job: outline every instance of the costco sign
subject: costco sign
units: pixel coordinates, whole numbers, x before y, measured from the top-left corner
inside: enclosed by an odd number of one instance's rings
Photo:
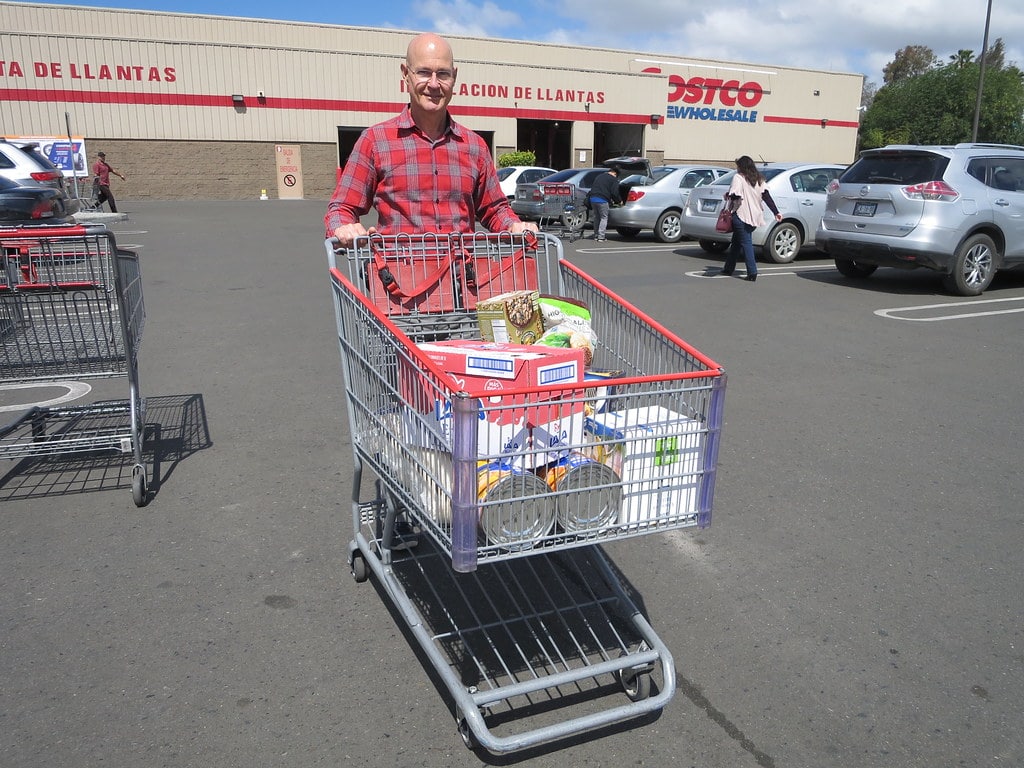
[[[666,112],[666,118],[752,123],[756,122],[758,113],[756,109],[765,92],[763,86],[757,81],[742,82],[738,79],[708,78],[696,76],[687,79],[679,75],[670,75],[669,80],[668,106]],[[660,68],[647,68],[645,72],[660,73]]]

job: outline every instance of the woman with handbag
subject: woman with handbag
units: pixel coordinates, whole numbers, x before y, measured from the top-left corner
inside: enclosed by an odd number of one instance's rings
[[[757,278],[757,267],[753,247],[751,233],[765,222],[762,204],[767,205],[774,215],[776,220],[781,222],[783,218],[765,185],[765,180],[751,157],[744,155],[736,160],[737,171],[726,195],[726,205],[732,208],[732,239],[730,249],[720,275],[732,275],[742,250],[747,270],[744,280],[753,282]]]

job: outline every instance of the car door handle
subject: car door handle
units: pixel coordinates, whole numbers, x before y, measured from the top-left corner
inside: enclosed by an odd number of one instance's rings
[[[801,202],[802,205],[807,206],[814,206],[816,201],[812,200],[806,199]]]
[[[1005,199],[1001,198],[995,200],[993,204],[1004,207],[1008,207],[1011,202]]]

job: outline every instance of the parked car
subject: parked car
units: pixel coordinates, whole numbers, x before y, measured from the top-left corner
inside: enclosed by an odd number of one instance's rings
[[[513,211],[522,219],[539,221],[558,220],[565,228],[581,230],[585,226],[588,218],[586,198],[595,179],[613,165],[618,165],[627,176],[638,174],[643,178],[649,178],[651,171],[649,160],[632,156],[610,158],[600,167],[566,169],[546,177],[535,183],[517,185],[515,198],[512,202]],[[620,184],[624,195],[635,181],[628,181],[625,177]]]
[[[696,187],[710,184],[731,170],[725,167],[688,165],[671,165],[654,168],[651,177],[644,183],[634,177],[627,177],[624,182],[635,181],[624,198],[623,206],[610,208],[608,222],[623,238],[634,238],[643,230],[653,230],[655,236],[660,242],[675,243],[682,239],[681,217],[690,191]]]
[[[517,184],[524,183],[533,183],[556,172],[555,169],[532,166],[507,166],[497,169],[497,173],[501,188],[510,201],[514,200]]]
[[[24,186],[41,186],[54,188],[63,192],[67,191],[64,175],[47,157],[40,152],[38,143],[0,139],[0,176]]]
[[[894,145],[862,152],[859,159],[829,187],[827,206],[817,233],[818,246],[833,257],[839,273],[852,278],[867,278],[881,265],[905,269],[924,268],[943,274],[947,290],[965,296],[980,295],[990,284],[997,270],[1024,267],[1024,147],[967,143],[948,146],[918,146]]]
[[[768,190],[783,216],[783,220],[779,223],[766,211],[765,224],[755,229],[752,235],[753,244],[769,260],[775,263],[788,263],[794,260],[803,246],[815,245],[815,234],[826,203],[826,186],[843,172],[846,166],[836,164],[768,163],[758,167],[766,180]],[[682,229],[685,236],[697,240],[703,249],[711,253],[724,252],[731,242],[731,234],[716,232],[715,225],[726,193],[734,177],[735,170],[716,180],[712,185],[695,188],[690,194],[683,216]]]
[[[78,202],[60,190],[43,186],[27,186],[0,176],[0,225],[25,224],[42,224],[51,225],[72,223],[79,207]]]

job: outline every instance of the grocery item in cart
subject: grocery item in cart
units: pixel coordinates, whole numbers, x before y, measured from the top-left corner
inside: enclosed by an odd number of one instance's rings
[[[479,301],[477,305],[477,317],[481,336],[485,341],[528,345],[537,341],[544,332],[538,291],[517,290],[501,294],[492,298]]]
[[[562,530],[572,533],[599,529],[615,522],[620,512],[622,503],[622,488],[619,475],[609,466],[578,452],[571,452],[550,466],[546,471],[545,479],[552,490],[563,492],[556,496],[556,520]]]
[[[614,468],[619,463],[624,492],[619,524],[626,525],[669,521],[696,511],[699,474],[701,470],[700,450],[703,426],[701,422],[660,406],[652,406],[595,414],[587,418],[585,429],[597,447],[591,456]]]
[[[552,531],[556,516],[554,500],[546,482],[533,473],[506,461],[479,462],[478,469],[478,497],[480,501],[480,528],[488,542],[512,551],[532,548],[538,538],[548,534]]]
[[[478,496],[480,503],[480,531],[486,542],[507,548],[524,549],[533,546],[531,540],[551,533],[555,518],[554,502],[547,485],[534,474],[523,469],[511,457],[478,462]],[[449,528],[452,523],[451,483],[453,472],[452,456],[449,451],[412,446],[401,446],[398,440],[381,440],[379,447],[381,457],[417,500],[429,518],[444,528]],[[398,414],[390,414],[383,417],[390,425]]]
[[[583,401],[578,398],[562,398],[558,385],[582,382],[584,369],[582,350],[539,348],[532,345],[501,344],[474,340],[450,340],[417,345],[419,351],[450,376],[457,390],[488,393],[481,401],[480,446],[506,442],[505,430],[495,439],[491,425],[502,427],[513,425],[521,427],[542,425],[583,411]],[[430,415],[440,423],[442,433],[449,439],[451,412],[449,404],[438,401],[439,391],[430,385],[414,362],[403,358],[400,362],[399,385],[403,400],[419,413]],[[527,387],[552,387],[551,391],[531,394],[514,394],[515,390]],[[576,442],[582,437],[582,420],[580,430]]]

